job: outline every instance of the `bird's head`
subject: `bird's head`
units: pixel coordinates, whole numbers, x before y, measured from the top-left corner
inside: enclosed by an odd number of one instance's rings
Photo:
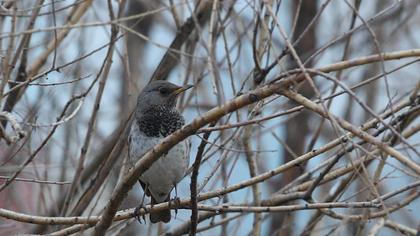
[[[178,86],[167,81],[159,80],[157,81],[153,81],[148,84],[142,91],[139,96],[137,102],[138,110],[141,111],[147,110],[148,107],[153,106],[165,106],[169,108],[173,108],[176,104],[177,99],[178,95],[192,87],[192,85]]]

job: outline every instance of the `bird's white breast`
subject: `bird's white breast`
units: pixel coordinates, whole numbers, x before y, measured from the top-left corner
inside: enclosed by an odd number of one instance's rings
[[[149,190],[157,202],[163,202],[177,183],[181,181],[187,171],[189,162],[189,147],[188,142],[184,141],[174,146],[168,153],[162,156],[155,162],[152,165],[146,172],[141,175],[140,180],[149,185]],[[164,137],[150,137],[141,132],[136,122],[133,122],[130,132],[129,141],[129,148],[130,162],[133,164],[147,152],[162,140]]]

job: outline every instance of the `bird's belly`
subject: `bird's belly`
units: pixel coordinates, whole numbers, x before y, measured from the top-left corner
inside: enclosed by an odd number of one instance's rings
[[[168,195],[177,183],[181,181],[187,169],[188,163],[187,158],[184,157],[184,147],[183,143],[177,145],[170,150],[167,155],[161,157],[140,177],[140,181],[141,180],[149,185],[149,189],[152,194],[158,202],[165,200]]]
[[[181,142],[170,149],[167,154],[162,156],[155,162],[152,165],[148,170],[141,175],[140,180],[148,185],[149,185],[149,190],[157,202],[165,201],[166,198],[177,183],[180,182],[185,174],[188,167],[189,159],[187,152],[187,146],[186,142]],[[130,152],[130,156],[135,163],[139,157],[141,157],[149,150],[159,143],[162,138],[149,137],[141,134],[141,132],[136,135],[131,135]]]

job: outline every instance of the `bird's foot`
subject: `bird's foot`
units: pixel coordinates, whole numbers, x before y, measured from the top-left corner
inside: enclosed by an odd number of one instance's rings
[[[145,224],[146,224],[145,215],[145,214],[140,215],[141,210],[144,209],[142,210],[146,211],[146,208],[142,205],[144,204],[141,204],[135,208],[134,213],[135,217],[140,224],[142,224],[142,219]]]
[[[175,197],[169,201],[169,206],[171,209],[173,205],[175,207],[173,208],[175,211],[175,218],[176,218],[178,211],[178,207],[179,207],[181,202],[179,197],[175,196],[177,197]]]
[[[143,184],[144,183],[139,180],[139,182],[143,189],[143,193],[142,197],[141,202],[135,209],[134,214],[137,220],[141,225],[142,223],[141,219],[143,219],[143,220],[146,225],[145,214],[141,215],[140,214],[141,209],[142,209],[146,212],[147,212],[145,206],[144,208],[144,203],[146,192],[147,191],[148,191],[149,184],[147,183]]]

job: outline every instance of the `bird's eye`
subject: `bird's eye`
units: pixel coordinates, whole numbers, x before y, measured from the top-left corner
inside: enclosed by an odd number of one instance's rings
[[[160,87],[159,90],[160,94],[164,95],[168,95],[170,92],[168,88],[164,87]]]

